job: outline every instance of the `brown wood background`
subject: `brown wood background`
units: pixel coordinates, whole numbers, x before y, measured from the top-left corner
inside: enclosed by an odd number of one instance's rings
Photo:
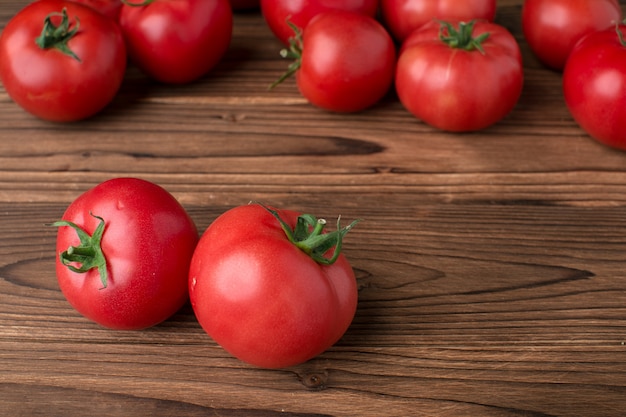
[[[409,416],[623,416],[626,410],[626,153],[611,150],[592,140],[575,125],[563,102],[559,74],[541,67],[529,52],[521,34],[520,15],[522,0],[499,0],[497,21],[511,30],[519,40],[525,57],[525,88],[516,110],[498,125],[474,134],[448,134],[426,126],[408,114],[392,93],[375,108],[353,115],[333,114],[311,107],[300,96],[292,79],[270,93],[266,88],[287,66],[278,55],[279,47],[257,12],[236,15],[233,44],[220,66],[200,81],[183,87],[153,84],[131,67],[118,98],[101,114],[83,123],[57,124],[39,121],[16,107],[0,87],[0,416]],[[54,271],[55,230],[43,226],[59,218],[73,198],[97,183],[116,176],[138,176],[161,184],[186,206],[202,231],[220,212],[253,199],[322,216],[365,219],[347,237],[344,250],[355,268],[360,290],[359,307],[353,324],[339,344],[312,361],[289,369],[265,370],[247,366],[225,353],[200,329],[189,306],[164,323],[146,331],[116,332],[92,324],[72,310],[58,289]],[[0,0],[0,28],[26,1]]]

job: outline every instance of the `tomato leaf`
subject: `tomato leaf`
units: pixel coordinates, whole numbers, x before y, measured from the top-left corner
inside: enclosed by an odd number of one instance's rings
[[[308,255],[315,261],[321,264],[330,265],[336,261],[341,253],[343,238],[361,219],[354,220],[350,225],[342,228],[340,225],[340,216],[337,221],[337,230],[327,233],[323,233],[327,223],[325,219],[318,219],[314,216],[309,214],[303,214],[298,217],[296,225],[293,230],[280,216],[278,212],[264,205],[259,204],[277,219],[288,239],[292,243]],[[329,258],[326,253],[334,248],[332,253]]]
[[[61,13],[55,12],[48,14],[44,20],[44,25],[40,36],[36,38],[35,42],[40,48],[45,49],[55,48],[56,49],[80,62],[80,58],[69,48],[68,43],[77,33],[80,25],[80,20],[76,17],[76,25],[70,30],[70,23],[66,8],[63,8]],[[57,27],[52,21],[52,17],[61,16],[61,22]]]
[[[89,214],[101,221],[91,236],[78,225],[69,221],[57,221],[50,226],[59,227],[72,227],[76,232],[80,241],[80,246],[71,246],[59,255],[62,263],[72,271],[78,273],[85,273],[93,268],[97,268],[103,288],[107,288],[108,272],[107,274],[106,259],[101,248],[101,242],[105,227],[105,220],[102,218],[91,213]]]
[[[473,37],[473,32],[475,20],[473,20],[467,23],[461,21],[457,30],[451,23],[441,21],[440,25],[439,39],[452,48],[462,49],[468,51],[478,50],[484,55],[484,51],[481,44],[489,37],[490,33],[484,33],[476,37]]]

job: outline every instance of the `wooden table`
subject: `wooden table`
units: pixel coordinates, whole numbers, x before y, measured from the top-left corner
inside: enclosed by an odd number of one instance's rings
[[[516,110],[496,126],[473,134],[447,134],[427,126],[408,114],[392,94],[372,109],[352,115],[326,113],[305,103],[292,80],[270,92],[267,87],[288,65],[278,56],[279,47],[258,13],[236,15],[232,46],[220,66],[203,80],[183,87],[153,84],[131,67],[118,97],[103,113],[83,123],[51,124],[28,116],[0,89],[0,416],[327,416],[623,416],[626,408],[626,153],[611,150],[590,139],[571,119],[562,99],[559,74],[541,67],[529,52],[520,31],[521,0],[501,0],[497,20],[517,35],[525,56],[525,88]],[[85,320],[68,305],[58,288],[55,276],[55,230],[44,225],[59,218],[69,203],[82,192],[104,180],[119,176],[137,176],[156,182],[174,194],[189,211],[201,231],[226,209],[255,200],[322,216],[365,219],[346,237],[345,252],[355,268],[359,287],[359,307],[352,326],[338,344],[314,360],[289,369],[267,370],[251,367],[229,356],[201,330],[189,305],[163,324],[144,331],[111,331]],[[25,1],[0,0],[2,27]]]

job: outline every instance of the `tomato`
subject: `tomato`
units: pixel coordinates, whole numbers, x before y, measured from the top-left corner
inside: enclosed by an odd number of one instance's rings
[[[563,71],[563,87],[565,102],[570,112],[578,124],[592,137],[604,144],[622,150],[626,150],[626,108],[625,104],[626,94],[626,40],[626,25],[621,25],[617,28],[612,28],[588,34],[573,49],[567,61]],[[621,34],[622,40],[618,34],[618,29]]]
[[[126,330],[147,328],[163,321],[175,313],[188,299],[187,277],[190,261],[199,236],[194,223],[185,210],[171,194],[156,184],[136,178],[116,178],[100,184],[84,193],[69,205],[61,220],[52,225],[58,226],[56,272],[61,291],[72,306],[85,317],[108,328]]]
[[[523,5],[522,14],[522,27],[524,36],[533,53],[544,65],[555,70],[562,70],[569,54],[574,45],[586,34],[613,26],[622,19],[622,12],[617,0],[526,0]]]
[[[323,234],[324,223],[308,215],[300,215],[292,211],[271,209],[257,204],[234,207],[219,216],[202,235],[192,259],[189,278],[189,290],[192,307],[201,326],[215,341],[234,356],[252,365],[268,368],[282,368],[302,363],[322,353],[338,341],[349,327],[355,314],[358,296],[354,272],[344,255],[340,251],[343,237],[354,224],[330,233]]]
[[[496,0],[384,0],[380,2],[382,18],[386,26],[393,35],[395,39],[401,42],[408,37],[410,33],[434,19],[448,21],[469,21],[477,19],[493,21],[496,13]]]
[[[332,11],[319,14],[311,20],[300,38],[293,40],[290,52],[282,55],[297,59],[286,74],[276,84],[289,75],[295,72],[297,85],[301,94],[311,103],[323,109],[338,112],[354,112],[364,110],[379,101],[389,90],[393,81],[395,67],[396,53],[393,41],[382,25],[370,17],[352,12],[338,11]]]
[[[17,13],[7,24],[0,37],[0,78],[9,96],[19,105],[32,114],[46,120],[63,122],[80,120],[96,114],[112,101],[122,83],[126,68],[126,51],[121,33],[116,23],[90,8],[74,2],[55,0],[40,0],[29,4]],[[45,25],[47,36],[41,36]]]
[[[260,3],[262,13],[268,26],[277,38],[286,45],[294,35],[293,29],[288,25],[288,21],[300,29],[304,29],[313,17],[323,12],[334,10],[343,10],[366,15],[371,17],[375,17],[378,9],[379,0],[313,0],[305,1],[283,0],[261,0]]]
[[[145,0],[141,3],[123,3],[119,21],[124,35],[131,60],[147,75],[158,81],[175,84],[189,83],[205,75],[220,61],[230,45],[233,26],[233,14],[229,0]]]
[[[81,3],[90,7],[98,11],[102,14],[116,21],[118,20],[119,15],[122,5],[122,0],[71,0],[80,3]]]
[[[523,82],[522,59],[520,49],[514,37],[502,26],[489,22],[476,22],[452,24],[433,21],[412,33],[403,43],[399,56],[395,82],[399,99],[408,111],[426,123],[443,130],[459,132],[480,130],[498,122],[514,108],[521,94]]]

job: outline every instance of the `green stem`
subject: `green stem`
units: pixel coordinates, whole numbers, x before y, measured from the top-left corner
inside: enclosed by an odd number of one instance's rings
[[[43,49],[47,49],[54,48],[80,62],[80,58],[69,48],[68,43],[78,32],[80,24],[78,17],[75,17],[76,25],[70,29],[70,23],[66,8],[65,8],[60,12],[55,12],[48,14],[44,20],[44,24],[40,36],[35,39],[36,44]],[[61,16],[61,22],[57,27],[52,21],[52,17]]]
[[[280,52],[281,57],[294,60],[288,67],[287,71],[281,75],[278,79],[271,84],[268,89],[272,89],[294,75],[299,69],[301,65],[301,61],[303,45],[302,40],[302,30],[290,21],[288,19],[287,23],[294,32],[294,36],[289,39],[289,48],[283,48]]]
[[[620,23],[616,23],[616,30],[619,41],[620,42],[622,46],[626,47],[626,39],[625,39],[620,27],[626,24],[626,19]]]
[[[328,233],[324,233],[324,229],[327,223],[325,219],[318,219],[309,214],[303,214],[298,217],[294,230],[282,219],[277,211],[265,206],[261,204],[261,206],[274,216],[278,221],[290,242],[308,255],[315,261],[324,265],[331,265],[336,261],[341,253],[343,238],[360,220],[357,219],[347,226],[342,228],[340,225],[340,216],[337,220],[337,230]],[[325,253],[334,248],[332,255],[328,258]]]
[[[489,37],[490,33],[483,33],[477,37],[473,37],[473,31],[476,21],[473,20],[467,23],[460,22],[457,29],[450,23],[442,21],[440,23],[439,39],[450,47],[469,51],[478,50],[483,54],[485,53],[482,47],[482,43]]]
[[[79,226],[72,222],[68,221],[58,221],[50,225],[54,227],[72,227],[76,232],[80,241],[80,246],[71,246],[59,255],[61,263],[73,272],[80,273],[85,273],[90,270],[96,268],[99,272],[102,288],[106,288],[108,277],[106,260],[101,247],[101,242],[105,227],[105,223],[104,219],[90,213],[95,218],[99,220],[99,224],[91,236]]]
[[[138,3],[135,3],[131,1],[125,0],[121,0],[122,3],[129,6],[134,7],[141,7],[146,6],[154,2],[156,0],[144,0]]]

